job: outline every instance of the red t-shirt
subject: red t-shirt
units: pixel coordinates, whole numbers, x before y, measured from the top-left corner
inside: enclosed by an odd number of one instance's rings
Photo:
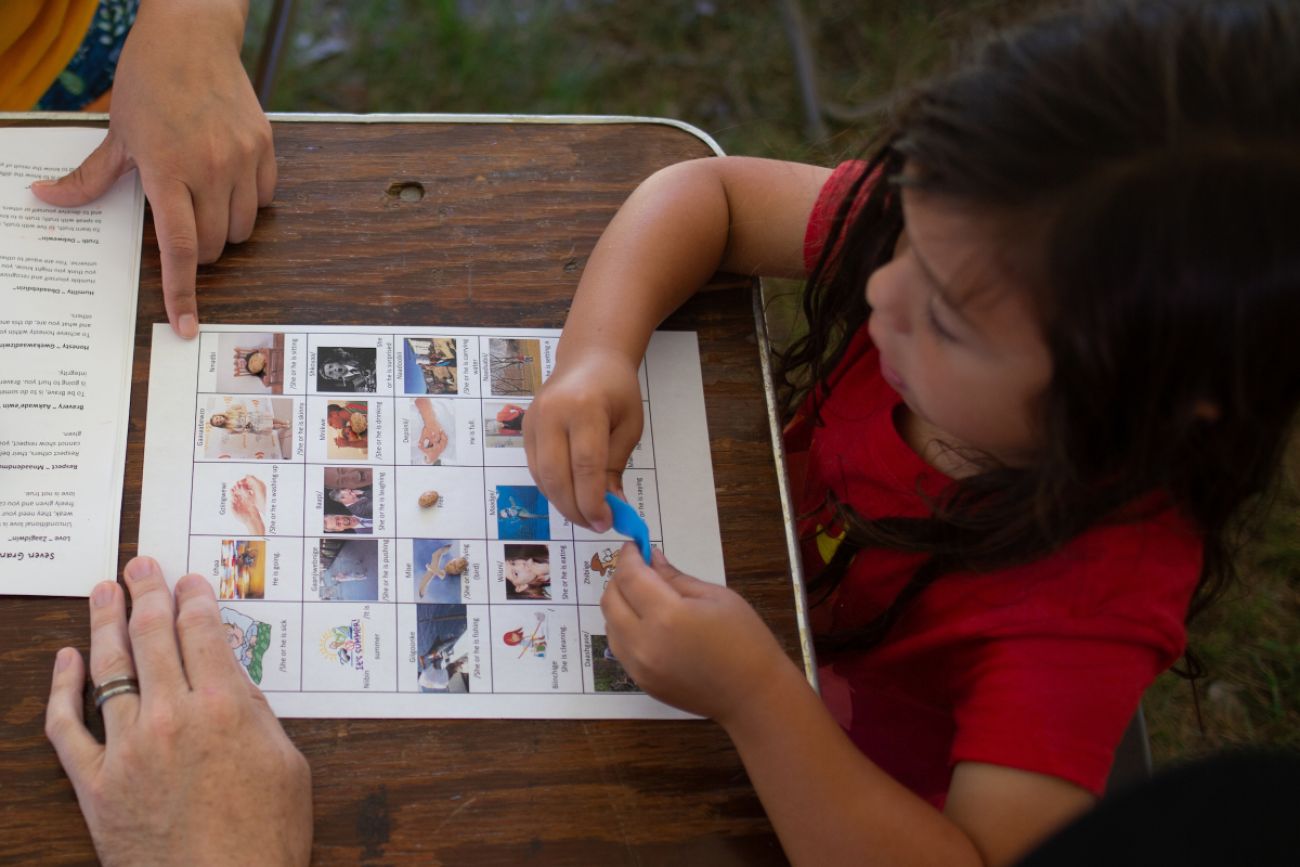
[[[943,805],[955,764],[974,760],[1049,774],[1101,793],[1117,746],[1145,688],[1181,654],[1185,639],[1183,619],[1201,569],[1202,539],[1192,523],[1170,507],[1136,523],[1096,526],[1041,561],[992,573],[946,575],[921,593],[878,646],[864,652],[841,652],[818,661],[824,701],[857,746],[878,765],[939,808]],[[893,416],[902,399],[880,374],[878,355],[863,327],[832,376],[818,427],[801,417],[785,431],[800,515],[820,509],[828,489],[864,517],[925,517],[930,513],[922,496],[939,493],[951,480],[926,464],[898,435]],[[879,549],[859,551],[834,596],[812,610],[813,628],[817,633],[865,624],[885,609],[925,556]],[[839,531],[824,511],[800,521],[804,570],[811,579],[831,557]],[[845,163],[825,186],[810,221],[805,256],[816,257],[845,184],[862,164]]]

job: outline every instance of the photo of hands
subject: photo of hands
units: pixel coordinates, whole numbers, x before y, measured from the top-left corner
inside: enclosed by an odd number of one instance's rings
[[[195,463],[193,476],[194,492],[192,500],[191,526],[194,533],[254,536],[301,535],[303,518],[301,495],[304,465],[295,463],[249,464],[221,463]]]

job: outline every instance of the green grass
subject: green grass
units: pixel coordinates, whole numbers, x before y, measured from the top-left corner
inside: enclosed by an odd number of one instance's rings
[[[825,138],[812,139],[805,127],[792,56],[776,3],[686,0],[300,0],[294,48],[283,68],[272,109],[290,111],[528,113],[655,115],[687,120],[714,136],[728,153],[829,163],[862,149],[872,117],[859,126],[829,123]],[[1164,675],[1146,696],[1155,759],[1162,764],[1232,744],[1269,743],[1300,747],[1300,497],[1294,482],[1283,487],[1256,539],[1241,553],[1244,585],[1193,625],[1190,642],[1209,668],[1200,694],[1204,732],[1198,726],[1189,688],[1172,675]],[[1041,0],[939,2],[927,0],[864,3],[859,0],[824,0],[802,3],[823,97],[837,103],[880,106],[889,94],[943,63],[963,37],[1018,9],[1035,7]],[[773,304],[775,326],[788,334],[798,327],[796,295]],[[309,56],[332,38],[343,49],[312,61]],[[267,0],[253,0],[254,31],[266,14]]]
[[[1201,719],[1198,723],[1189,685],[1171,673],[1164,674],[1147,694],[1146,707],[1150,723],[1153,757],[1159,762],[1170,762],[1233,746],[1272,744],[1300,747],[1300,605],[1300,487],[1294,467],[1300,466],[1300,442],[1298,438],[1292,449],[1291,470],[1285,474],[1253,536],[1237,560],[1243,583],[1191,625],[1190,643],[1206,666],[1207,676],[1200,690]]]
[[[575,113],[657,115],[684,119],[712,133],[728,152],[796,158],[856,151],[862,144],[856,130],[832,129],[827,141],[807,141],[790,48],[776,4],[688,0],[536,0],[300,0],[296,31],[300,59],[333,37],[347,43],[343,51],[310,63],[290,58],[284,67],[272,108],[296,111]],[[970,18],[981,19],[998,3],[887,2],[868,12],[860,2],[825,0],[814,15],[805,13],[825,92],[839,102],[873,102],[948,55],[949,40]],[[265,15],[266,0],[254,0],[254,22]]]

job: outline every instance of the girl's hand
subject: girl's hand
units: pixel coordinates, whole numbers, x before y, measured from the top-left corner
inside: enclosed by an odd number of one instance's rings
[[[142,556],[126,566],[127,584],[135,604],[128,623],[122,591],[114,582],[97,585],[90,600],[90,674],[96,685],[121,677],[138,677],[138,693],[113,696],[102,704],[106,742],[101,746],[86,728],[82,714],[85,667],[79,652],[65,647],[57,656],[44,727],[72,784],[99,857],[104,865],[252,863],[306,865],[310,856],[312,832],[312,788],[308,764],[291,743],[260,692],[234,658],[211,586],[199,575],[186,576],[176,584],[175,604],[156,562]]]
[[[745,601],[728,588],[700,581],[673,568],[658,550],[653,551],[653,566],[646,566],[633,543],[626,543],[620,553],[616,575],[608,585],[601,601],[611,651],[640,687],[663,702],[715,720],[726,727],[763,703],[764,689],[778,671],[793,666],[766,625]]]
[[[644,420],[636,364],[620,353],[611,351],[589,351],[556,367],[524,416],[523,434],[529,470],[541,491],[569,521],[602,533],[612,525],[612,516],[603,498],[606,490],[622,494],[622,475],[630,455],[640,437]]]

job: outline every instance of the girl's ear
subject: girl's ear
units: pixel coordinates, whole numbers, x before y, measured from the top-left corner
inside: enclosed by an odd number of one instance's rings
[[[1204,398],[1194,400],[1191,410],[1192,418],[1199,421],[1203,421],[1212,424],[1218,421],[1221,416],[1221,409],[1218,403]]]

